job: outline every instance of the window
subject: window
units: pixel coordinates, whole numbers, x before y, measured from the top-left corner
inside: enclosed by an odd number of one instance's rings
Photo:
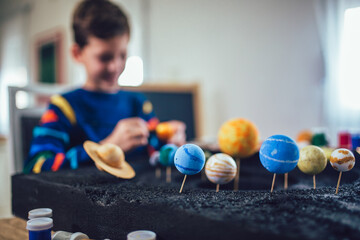
[[[339,75],[338,90],[341,107],[350,110],[360,110],[360,7],[356,8],[352,8],[345,11],[343,30],[340,49],[339,68]]]
[[[138,86],[142,84],[143,82],[143,62],[141,58],[137,56],[132,56],[127,59],[126,64],[124,71],[120,76],[118,81],[120,85],[125,86]]]

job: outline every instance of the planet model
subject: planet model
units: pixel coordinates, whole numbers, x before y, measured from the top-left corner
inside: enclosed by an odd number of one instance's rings
[[[158,151],[154,151],[150,156],[149,161],[150,165],[154,167],[158,165],[160,161],[160,152]]]
[[[312,140],[313,134],[310,130],[303,130],[299,132],[296,139],[297,142],[308,142],[306,143],[310,144]]]
[[[329,162],[332,153],[335,149],[330,147],[320,147],[324,152],[327,159]]]
[[[314,175],[318,174],[323,171],[326,167],[327,163],[327,159],[325,154],[323,150],[322,149],[318,147],[313,145],[310,145],[305,147],[300,150],[300,158],[297,165],[300,170],[305,174]]]
[[[331,166],[336,170],[341,172],[345,172],[350,170],[354,167],[355,163],[355,158],[353,154],[350,150],[344,148],[340,148],[333,151],[332,155],[331,153],[330,162]]]
[[[183,145],[179,148],[178,149],[175,154],[175,167],[182,173],[186,175],[192,175],[198,173],[203,169],[205,162],[205,155],[202,149],[198,146],[194,144],[187,144]]]
[[[233,119],[228,121],[223,124],[219,130],[218,135],[218,140],[219,146],[221,151],[233,157],[247,157],[253,154],[256,150],[259,140],[259,134],[257,129],[255,125],[251,122],[245,119],[239,118]]]
[[[282,174],[287,173],[291,171],[296,167],[299,160],[299,151],[298,147],[293,139],[284,135],[273,135],[265,140],[261,146],[259,153],[260,160],[262,164],[269,172],[278,174]]]
[[[129,163],[126,162],[124,153],[121,148],[114,144],[107,143],[101,145],[91,141],[85,141],[83,145],[84,149],[91,159],[94,161],[97,168],[102,171],[105,171],[117,177],[125,179],[129,179],[134,178],[136,174],[134,170]]]
[[[176,145],[172,144],[167,144],[162,147],[161,146],[159,160],[162,165],[165,166],[170,166],[174,165],[174,159],[175,153],[178,148]]]
[[[175,130],[169,122],[162,122],[164,123],[159,123],[156,128],[156,134],[159,139],[163,141],[167,141],[168,140],[175,134]]]
[[[354,167],[355,163],[355,158],[352,152],[349,150],[345,148],[340,148],[335,150],[334,150],[330,157],[330,163],[332,167],[336,170],[340,172],[339,175],[335,194],[338,194],[339,187],[341,179],[342,172],[345,172],[350,170]]]
[[[122,161],[123,163],[125,161],[125,157],[124,153],[121,148],[113,144],[109,143],[99,146],[96,152],[99,157],[110,166],[113,167],[117,168],[121,167]],[[97,164],[96,165],[101,171],[102,169],[100,168],[102,167]]]
[[[229,182],[235,178],[237,166],[233,158],[230,156],[226,154],[222,153],[218,153],[213,155],[207,160],[205,167],[205,173],[207,177],[212,183],[219,184],[225,184]]]

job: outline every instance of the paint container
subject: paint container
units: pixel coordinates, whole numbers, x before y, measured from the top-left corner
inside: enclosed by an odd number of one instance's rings
[[[39,209],[34,209],[28,212],[28,219],[33,219],[42,217],[46,217],[51,218],[52,216],[52,209],[48,208],[37,208]]]
[[[52,237],[52,240],[82,240],[89,239],[89,238],[86,234],[79,232],[74,233],[63,231],[58,231],[54,233]]]
[[[338,147],[341,148],[351,149],[351,136],[350,132],[346,131],[342,131],[338,133]]]
[[[135,231],[128,234],[127,236],[127,240],[156,240],[156,234],[154,232],[146,230],[138,230],[140,231]]]
[[[352,134],[351,139],[352,145],[352,149],[355,150],[360,147],[360,133],[355,133],[357,134]]]
[[[51,218],[45,217],[41,217],[39,218],[35,218],[27,221],[27,225],[26,228],[29,232],[29,240],[51,240],[51,229],[53,226],[53,221]]]

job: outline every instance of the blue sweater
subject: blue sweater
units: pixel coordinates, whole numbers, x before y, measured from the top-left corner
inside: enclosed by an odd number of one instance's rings
[[[75,170],[78,167],[79,163],[91,161],[82,146],[83,142],[87,140],[98,142],[106,138],[113,130],[119,120],[131,117],[139,117],[147,121],[155,117],[151,103],[147,100],[143,94],[139,93],[121,90],[112,94],[88,91],[80,88],[61,95],[57,95],[52,97],[48,108],[41,118],[39,126],[35,127],[33,133],[33,137],[28,158],[24,169],[24,173],[32,172],[37,173],[50,170],[56,171],[62,167],[68,165]]]

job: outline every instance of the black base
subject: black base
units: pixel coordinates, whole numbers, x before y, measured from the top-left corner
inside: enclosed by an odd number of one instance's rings
[[[269,193],[273,176],[262,167],[257,155],[241,161],[240,181],[239,192],[232,191],[233,182],[220,187],[220,192],[216,193],[214,184],[201,180],[201,174],[187,177],[182,195],[179,191],[183,176],[173,168],[172,184],[165,183],[165,171],[162,171],[162,179],[155,179],[154,169],[147,168],[147,159],[129,161],[137,171],[137,176],[131,180],[120,180],[91,166],[85,167],[78,170],[63,170],[55,173],[49,172],[36,175],[13,175],[12,180],[12,205],[14,215],[26,219],[29,210],[41,207],[53,208],[54,229],[75,232],[80,231],[95,239],[126,239],[127,233],[136,230],[150,230],[156,232],[158,239],[185,240],[214,239],[357,239],[360,235],[360,162],[356,163],[354,169],[343,174],[338,195],[334,195],[339,174],[328,165],[324,172],[317,176],[317,190],[312,190],[312,176],[305,175],[296,169],[289,174],[289,190],[283,191],[283,175],[277,176],[274,193]]]

